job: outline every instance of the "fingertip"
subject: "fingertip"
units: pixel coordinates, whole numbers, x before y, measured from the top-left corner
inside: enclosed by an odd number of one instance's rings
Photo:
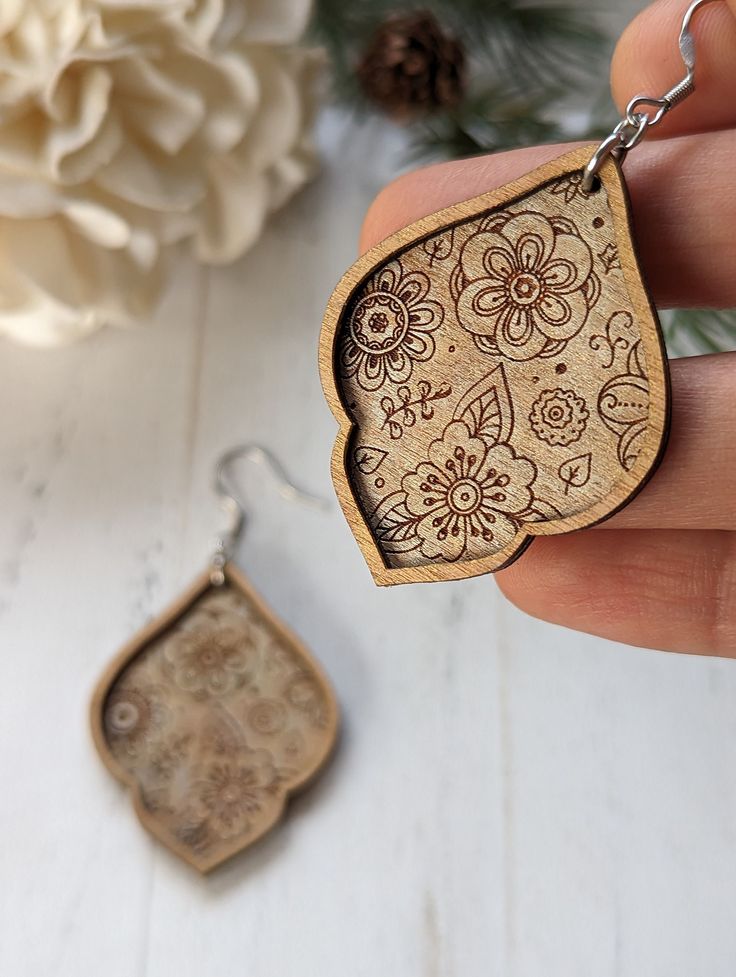
[[[566,537],[535,539],[524,553],[511,565],[495,574],[495,579],[504,596],[521,611],[534,617],[550,621],[559,621],[559,608],[569,608],[578,601],[581,585],[578,570],[579,565],[570,550],[575,548],[581,537],[570,536]]]
[[[732,126],[736,123],[736,112],[733,107],[736,86],[736,0],[731,0],[733,6],[730,11],[727,4],[717,3],[704,7],[691,22],[691,30],[695,41],[697,98],[689,99],[666,117],[650,134],[660,137]],[[638,14],[625,29],[617,44],[612,58],[610,78],[613,98],[622,116],[629,101],[636,95],[659,97],[684,78],[685,68],[678,44],[683,19],[688,5],[687,0],[657,0]]]
[[[457,161],[437,163],[402,175],[382,189],[369,207],[364,220],[360,236],[360,249],[362,253],[384,240],[392,233],[444,208],[498,188],[581,144],[554,144],[516,149]]]
[[[395,229],[411,222],[413,218],[405,212],[405,202],[407,198],[406,186],[408,182],[413,190],[414,181],[420,180],[423,171],[417,171],[400,176],[385,186],[377,195],[371,203],[363,221],[359,242],[360,254],[364,253],[386,238]]]

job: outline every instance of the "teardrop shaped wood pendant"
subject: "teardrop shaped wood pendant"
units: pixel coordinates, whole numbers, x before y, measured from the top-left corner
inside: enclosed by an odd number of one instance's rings
[[[618,164],[611,157],[601,166],[596,192],[583,191],[583,171],[596,147],[582,147],[502,188],[446,209],[395,234],[361,258],[347,273],[330,299],[322,334],[320,359],[324,390],[340,427],[333,455],[333,476],[340,502],[378,584],[456,579],[499,569],[514,561],[535,536],[565,533],[600,522],[625,505],[653,473],[665,447],[669,421],[669,379],[661,332],[637,262],[626,191]]]
[[[94,741],[105,764],[132,792],[135,809],[143,825],[166,846],[204,873],[251,845],[273,827],[283,813],[289,795],[303,788],[325,764],[337,738],[338,712],[334,696],[321,668],[264,604],[239,571],[227,563],[222,585],[214,585],[206,572],[178,602],[128,644],[103,676],[93,696],[91,718]]]

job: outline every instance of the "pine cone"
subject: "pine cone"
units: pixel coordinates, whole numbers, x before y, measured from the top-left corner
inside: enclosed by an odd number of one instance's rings
[[[462,47],[456,39],[445,33],[433,14],[427,11],[414,11],[390,16],[377,29],[369,44],[357,69],[357,75],[365,95],[391,117],[402,120],[454,106],[462,99],[465,89],[465,55]]]

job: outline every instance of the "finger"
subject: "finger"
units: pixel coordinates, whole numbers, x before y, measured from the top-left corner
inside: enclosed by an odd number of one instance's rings
[[[600,525],[606,528],[663,528],[736,530],[736,437],[733,430],[733,420],[736,416],[736,353],[688,358],[671,362],[673,411],[670,439],[663,461],[651,480],[621,512]]]
[[[561,537],[536,539],[526,553],[511,567],[494,575],[505,595],[521,609],[534,616],[550,622],[628,644],[673,651],[736,657],[736,534],[715,531],[625,530],[602,533],[590,530]]]
[[[736,130],[642,144],[626,161],[626,178],[631,194],[637,243],[647,282],[659,306],[726,307],[736,305],[736,235],[733,230],[736,225]],[[364,249],[378,243],[392,232],[442,208],[499,187],[573,148],[569,144],[528,148],[456,162],[438,164],[405,175],[385,188],[377,197],[366,216],[361,242]]]
[[[696,94],[677,106],[651,133],[662,136],[702,131],[736,125],[736,0],[709,4],[695,13],[691,25],[696,51]],[[624,32],[615,50],[611,71],[611,82],[614,98],[622,114],[630,99],[639,93],[659,97],[684,78],[686,70],[677,43],[682,22],[689,0],[658,0],[635,18]]]

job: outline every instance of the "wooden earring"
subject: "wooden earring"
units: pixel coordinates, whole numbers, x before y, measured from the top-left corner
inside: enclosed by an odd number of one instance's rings
[[[238,457],[270,464],[289,496],[310,499],[289,485],[270,454],[256,446],[243,446],[225,454],[217,467],[217,488],[233,522],[227,534],[218,541],[210,569],[170,608],[129,643],[109,666],[96,688],[91,705],[92,732],[97,749],[109,770],[132,791],[135,809],[144,826],[166,846],[203,873],[209,871],[246,848],[271,829],[281,816],[289,796],[307,785],[325,765],[337,738],[338,711],[333,692],[319,665],[256,594],[247,580],[228,560],[243,524],[243,512],[225,480],[227,466]]]
[[[340,427],[333,454],[333,476],[340,504],[378,584],[457,579],[500,569],[516,559],[536,536],[565,533],[599,523],[627,504],[653,474],[666,446],[670,411],[668,367],[659,324],[636,258],[628,199],[621,168],[624,157],[669,110],[694,91],[694,45],[689,25],[695,10],[710,0],[695,0],[685,16],[679,43],[688,76],[662,98],[635,97],[624,117],[604,143],[572,151],[504,187],[443,210],[396,233],[362,257],[340,281],[327,307],[321,339],[320,364],[325,393]]]

